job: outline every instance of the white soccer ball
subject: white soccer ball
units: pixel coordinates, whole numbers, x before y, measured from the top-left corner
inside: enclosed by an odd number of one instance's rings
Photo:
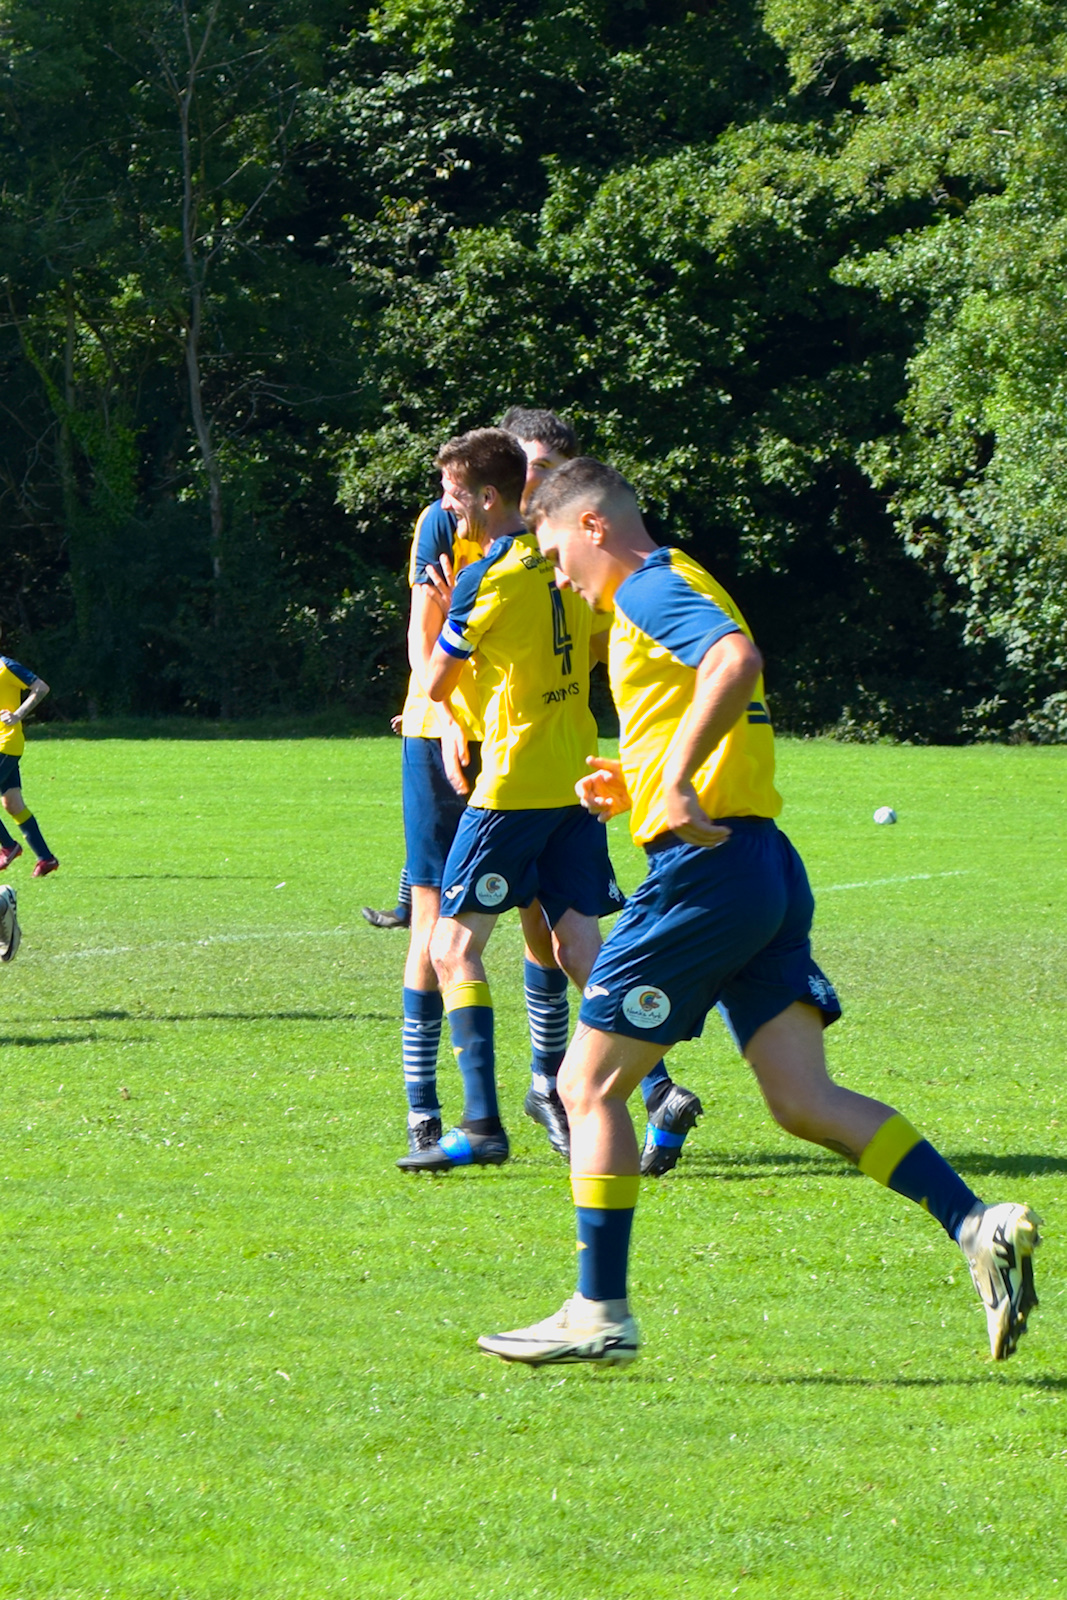
[[[894,824],[898,820],[895,812],[891,807],[883,806],[875,810],[873,815],[873,819],[876,824]]]

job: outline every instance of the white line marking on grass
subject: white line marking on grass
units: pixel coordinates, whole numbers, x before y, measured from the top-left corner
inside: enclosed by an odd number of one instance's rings
[[[237,934],[221,934],[193,940],[154,941],[141,944],[111,947],[90,947],[38,958],[59,962],[94,957],[113,957],[125,954],[185,948],[193,949],[221,944],[237,944],[261,940],[279,941],[289,939],[317,939],[351,935],[354,930],[345,926],[328,930],[279,930],[271,932],[253,932]]]
[[[960,869],[933,873],[924,873],[831,885],[813,888],[815,895],[848,890],[861,889],[918,881],[922,881],[966,875],[972,869]]]

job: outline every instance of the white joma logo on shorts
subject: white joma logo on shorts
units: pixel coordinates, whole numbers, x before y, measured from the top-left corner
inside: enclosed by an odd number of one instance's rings
[[[610,990],[599,984],[588,984],[583,991],[583,997],[590,1000],[598,997],[609,996]]]

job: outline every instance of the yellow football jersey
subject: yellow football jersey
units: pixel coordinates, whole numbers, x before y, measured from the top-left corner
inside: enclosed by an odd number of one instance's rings
[[[497,539],[482,560],[466,568],[456,583],[448,619],[438,642],[450,656],[474,661],[476,682],[483,718],[482,769],[469,804],[495,810],[541,809],[577,804],[574,783],[586,772],[585,757],[597,751],[597,729],[588,705],[590,646],[593,612],[578,595],[556,588],[553,567],[540,554],[534,536],[523,533]]]
[[[422,510],[416,523],[409,562],[409,584],[411,588],[427,583],[426,568],[431,565],[438,567],[441,555],[448,555],[454,574],[482,558],[483,552],[478,542],[456,535],[457,519],[438,501]],[[440,737],[440,727],[433,704],[412,672],[402,715],[401,734],[410,737]],[[452,709],[468,738],[478,740],[481,736],[481,720],[473,669],[463,672],[458,688],[449,696]]]
[[[620,760],[632,800],[631,829],[635,843],[646,843],[668,829],[662,789],[663,768],[693,695],[697,669],[707,651],[723,636],[737,630],[752,638],[740,612],[722,587],[697,563],[678,549],[660,548],[620,585],[614,596],[615,616],[610,640],[609,675],[620,720]],[[692,779],[703,809],[712,819],[749,815],[775,818],[783,805],[775,787],[773,734],[761,677],[746,712]]]
[[[37,675],[11,658],[0,656],[0,710],[16,711],[20,706],[23,694],[36,680]],[[17,757],[21,755],[26,745],[21,721],[11,725],[0,722],[0,756]]]

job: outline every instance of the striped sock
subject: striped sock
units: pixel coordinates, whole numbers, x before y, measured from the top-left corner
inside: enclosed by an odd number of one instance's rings
[[[500,1131],[499,1112],[495,1083],[494,1018],[489,986],[483,981],[463,981],[452,986],[444,992],[444,1007],[448,1017],[453,1051],[463,1079],[464,1093],[463,1126],[484,1133]]]
[[[437,1058],[443,1018],[443,1001],[439,991],[422,991],[403,987],[402,1057],[405,1086],[410,1115],[409,1124],[440,1113],[436,1078]]]
[[[980,1200],[930,1143],[924,1139],[902,1115],[894,1113],[881,1126],[860,1155],[859,1168],[864,1174],[918,1204],[937,1219],[952,1239],[957,1240],[964,1219]]]
[[[568,980],[566,973],[557,968],[546,969],[527,958],[524,965],[524,987],[532,1051],[531,1070],[533,1086],[539,1093],[548,1094],[555,1089],[558,1070],[566,1051],[569,1028]]]
[[[576,1211],[579,1293],[591,1300],[625,1300],[630,1237],[640,1181],[637,1175],[572,1175],[572,1190]]]
[[[411,890],[406,861],[399,880],[397,903],[395,910],[398,916],[410,918],[412,905]]]

